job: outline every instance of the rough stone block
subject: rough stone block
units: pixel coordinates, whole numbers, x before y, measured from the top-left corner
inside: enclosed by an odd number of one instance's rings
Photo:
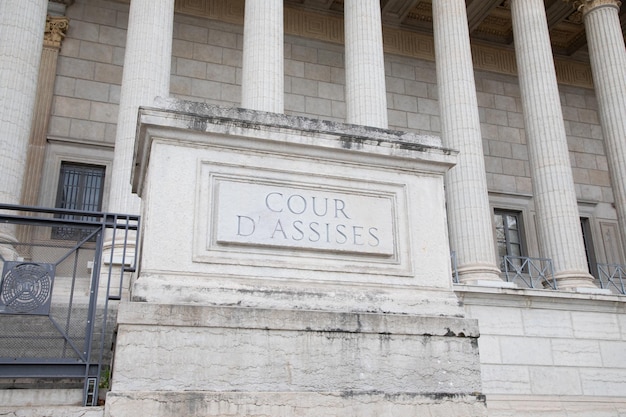
[[[201,27],[187,24],[179,23],[175,23],[174,28],[174,37],[179,39],[184,40],[206,44],[208,39],[208,29]]]
[[[207,64],[203,62],[181,58],[176,58],[176,74],[180,76],[185,76],[193,78],[201,79],[205,79],[207,74]]]
[[[510,337],[500,336],[501,355],[503,364],[524,365],[552,365],[553,361],[552,356],[550,340],[542,338],[522,337]]]
[[[113,55],[114,47],[109,45],[105,45],[98,43],[92,42],[82,41],[80,47],[79,54],[79,58],[90,61],[105,63],[113,63]]]
[[[483,386],[483,392],[488,396],[491,394],[531,394],[530,383],[531,380],[528,367],[524,366],[502,365],[497,365],[483,364],[481,367]]]
[[[208,36],[208,43],[226,48],[236,49],[240,48],[239,43],[239,37],[238,33],[229,32],[221,30],[209,29]]]
[[[531,367],[529,371],[531,380],[531,390],[533,394],[540,395],[582,395],[581,383],[578,370],[574,368],[564,367]]]
[[[594,339],[619,340],[621,337],[619,326],[617,320],[617,316],[613,315],[608,315],[600,313],[575,311],[571,313],[575,336],[582,339]]]
[[[607,396],[626,397],[626,369],[604,369],[580,369],[580,376],[583,394],[591,396]]]

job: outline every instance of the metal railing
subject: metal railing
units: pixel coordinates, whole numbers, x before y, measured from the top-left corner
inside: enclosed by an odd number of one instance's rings
[[[626,279],[626,265],[614,264],[597,264],[598,272],[598,277],[601,288],[610,290],[626,296],[626,291],[624,282]]]
[[[503,259],[505,276],[507,281],[516,283],[521,281],[527,288],[549,288],[557,291],[556,280],[550,279],[553,275],[553,271],[552,260],[548,258],[536,258],[513,256],[504,256]]]
[[[0,377],[26,380],[63,378],[83,380],[83,405],[97,405],[99,383],[105,357],[105,346],[110,346],[115,321],[109,319],[109,301],[121,299],[124,274],[135,271],[139,224],[139,216],[18,206],[0,204],[0,330]],[[105,247],[105,241],[114,243]]]

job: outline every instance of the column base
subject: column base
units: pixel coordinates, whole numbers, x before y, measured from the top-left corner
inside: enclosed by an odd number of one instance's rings
[[[556,274],[552,277],[552,281],[555,281],[558,290],[569,291],[577,291],[582,288],[591,289],[598,289],[594,282],[595,278],[588,273],[579,271],[563,271]]]
[[[575,292],[581,294],[605,295],[611,295],[612,293],[610,289],[597,288],[585,287],[579,287],[574,289]]]
[[[462,284],[464,285],[468,285],[493,288],[513,289],[517,289],[519,288],[515,283],[501,280],[497,281],[493,280],[477,280],[468,282]]]
[[[468,266],[457,267],[457,271],[460,284],[494,286],[499,286],[504,283],[500,276],[501,271],[494,264],[472,264]],[[487,283],[493,283],[491,284],[485,284]]]

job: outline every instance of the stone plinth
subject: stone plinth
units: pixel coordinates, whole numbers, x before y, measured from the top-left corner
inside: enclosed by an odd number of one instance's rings
[[[485,416],[485,405],[481,395],[476,322],[466,318],[451,288],[450,254],[447,238],[442,174],[455,162],[455,153],[442,147],[438,138],[239,109],[229,109],[173,100],[161,100],[162,109],[144,109],[140,111],[133,186],[143,202],[140,272],[132,288],[131,303],[121,304],[112,389],[107,398],[107,416],[118,417],[141,413],[155,416],[260,415],[284,416],[355,415],[426,415]]]
[[[383,411],[405,416],[428,414],[429,409],[449,410],[455,416],[480,416],[484,403],[476,393],[480,391],[477,346],[477,326],[475,321],[458,318],[281,310],[265,310],[248,308],[126,303],[120,312],[113,387],[106,400],[113,416],[147,415],[156,416],[183,415],[286,415],[318,416],[323,408],[323,415],[363,415],[384,415]]]

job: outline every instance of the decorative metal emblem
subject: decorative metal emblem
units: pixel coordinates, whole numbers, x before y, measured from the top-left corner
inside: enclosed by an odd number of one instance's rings
[[[0,313],[19,314],[47,315],[49,314],[54,276],[54,265],[43,263],[13,262],[5,262],[0,287]]]

